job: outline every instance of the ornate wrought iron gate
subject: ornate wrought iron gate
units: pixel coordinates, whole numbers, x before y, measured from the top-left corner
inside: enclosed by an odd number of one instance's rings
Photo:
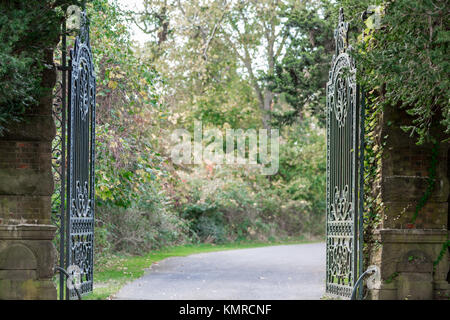
[[[92,291],[93,287],[93,257],[94,235],[94,192],[95,128],[95,96],[96,88],[92,54],[90,46],[88,21],[85,11],[78,12],[79,26],[79,32],[70,51],[69,62],[66,66],[66,28],[64,22],[62,27],[61,56],[61,80],[56,92],[54,114],[57,125],[58,134],[54,144],[54,164],[55,180],[59,189],[55,188],[54,200],[59,204],[59,212],[55,214],[55,222],[59,228],[59,270],[67,275],[69,279],[65,279],[63,274],[60,275],[60,299],[72,299]]]
[[[361,217],[362,209],[362,188],[361,180],[362,176],[363,138],[363,110],[360,106],[359,88],[356,82],[356,68],[353,60],[349,53],[351,49],[348,44],[348,23],[344,21],[344,16],[342,8],[339,15],[339,23],[335,33],[336,52],[333,58],[326,90],[327,100],[326,108],[327,118],[327,209],[326,230],[327,234],[326,243],[327,252],[326,259],[326,293],[346,298],[350,298],[354,286],[362,269],[362,262],[360,258],[362,239]]]

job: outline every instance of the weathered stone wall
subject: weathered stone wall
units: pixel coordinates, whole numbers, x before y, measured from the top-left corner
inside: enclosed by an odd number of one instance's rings
[[[447,240],[447,230],[437,229],[378,229],[375,234],[376,239],[381,245],[372,257],[372,263],[380,267],[380,276],[382,281],[371,286],[369,285],[371,299],[393,300],[434,299],[448,299],[448,284],[446,280],[448,269],[448,262],[446,256],[436,267],[434,264],[442,248],[442,244]]]
[[[41,98],[38,105],[31,108],[20,123],[13,123],[8,126],[6,134],[0,138],[0,299],[56,299],[56,290],[52,280],[55,257],[55,250],[52,242],[55,232],[55,227],[51,225],[51,196],[53,192],[53,178],[51,168],[52,153],[51,149],[52,141],[55,136],[55,126],[52,116],[52,90],[56,80],[56,73],[54,69],[46,69],[43,74],[42,87],[48,88]],[[49,49],[46,54],[46,62],[52,66],[53,58],[53,52]]]
[[[381,194],[385,209],[383,213],[382,228],[397,228],[401,229],[406,228],[411,222],[417,204],[427,189],[428,170],[431,164],[432,151],[433,145],[429,143],[419,146],[416,143],[415,139],[410,138],[408,134],[403,131],[400,126],[408,124],[411,119],[406,113],[397,109],[391,108],[384,112],[383,119],[383,125],[381,135],[386,138],[386,144],[383,151],[382,164],[382,181]],[[419,213],[414,227],[421,229],[447,229],[449,184],[447,172],[447,160],[449,143],[440,143],[437,161],[436,173],[437,179],[433,193]],[[431,132],[437,139],[444,140],[443,128],[436,127]]]
[[[419,211],[416,221],[412,223],[417,204],[423,196],[428,186],[428,178],[432,155],[433,144],[417,145],[414,140],[399,127],[410,123],[411,119],[405,112],[395,108],[389,108],[383,112],[380,135],[385,138],[381,166],[381,195],[382,203],[381,222],[374,235],[377,243],[370,257],[371,264],[379,266],[381,274],[381,282],[371,286],[370,295],[371,299],[432,299],[445,298],[449,293],[447,280],[448,266],[447,252],[439,264],[434,266],[448,235],[448,201],[449,197],[448,158],[449,143],[443,143],[439,145],[436,170],[436,182],[433,192],[423,208]],[[435,126],[432,130],[432,135],[441,141],[445,139],[443,127]]]

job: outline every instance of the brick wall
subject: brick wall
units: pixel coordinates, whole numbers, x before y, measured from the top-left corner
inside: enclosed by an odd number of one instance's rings
[[[50,199],[52,188],[52,180],[49,179],[49,171],[51,174],[51,148],[49,142],[11,141],[0,141],[0,224],[34,223],[39,224],[46,224],[50,223]]]

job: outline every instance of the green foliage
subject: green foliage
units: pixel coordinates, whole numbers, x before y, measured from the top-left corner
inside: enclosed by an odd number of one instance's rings
[[[161,168],[164,158],[156,151],[157,143],[153,137],[156,130],[152,118],[159,117],[158,98],[155,94],[154,84],[158,82],[158,77],[151,65],[147,65],[135,52],[124,18],[115,3],[104,0],[97,0],[87,7],[91,17],[91,43],[96,66],[97,78],[97,118],[96,193],[100,205],[111,205],[127,208],[139,201],[140,197],[148,193],[152,181],[165,175]]]
[[[211,240],[217,243],[223,242],[226,238],[225,223],[223,215],[215,206],[202,203],[195,203],[193,204],[188,204],[184,209],[181,216],[190,223],[190,228],[200,240]]]
[[[97,211],[97,222],[100,226],[99,234],[101,238],[96,240],[97,247],[96,248],[97,252],[103,255],[112,252],[124,252],[134,254],[139,254],[163,247],[187,242],[187,225],[168,208],[160,207],[156,209],[142,208],[130,208],[126,209],[114,207],[100,207]]]
[[[449,74],[450,66],[448,56],[450,22],[447,18],[449,11],[448,1],[398,0],[394,1],[384,1],[380,16],[380,29],[365,29],[364,41],[359,42],[357,58],[359,70],[363,70],[360,75],[360,81],[367,88],[377,89],[375,93],[381,108],[404,108],[412,118],[412,122],[402,128],[417,138],[418,143],[434,142],[429,130],[441,123],[450,134],[450,102]]]
[[[167,158],[159,152],[159,136],[160,126],[164,124],[165,111],[159,100],[155,86],[161,83],[159,75],[140,53],[131,40],[129,28],[126,24],[124,13],[120,10],[116,1],[94,0],[86,6],[90,17],[90,36],[97,76],[96,163],[96,173],[97,231],[96,244],[97,252],[103,255],[117,251],[137,254],[164,246],[183,242],[188,234],[184,221],[175,213],[168,189],[173,188],[173,178],[169,170]]]
[[[286,128],[286,143],[280,146],[280,167],[278,175],[274,178],[273,185],[279,193],[280,201],[287,201],[286,205],[286,209],[291,211],[292,217],[297,217],[301,227],[299,228],[314,235],[320,235],[324,233],[325,214],[326,200],[326,153],[323,151],[326,150],[325,130],[321,129],[317,120],[310,118],[305,120],[300,124]]]
[[[325,142],[324,130],[313,120],[305,120],[302,124],[284,128],[282,135],[280,149],[280,168],[278,174],[269,178],[260,175],[258,167],[240,167],[214,165],[197,168],[190,172],[180,172],[179,175],[186,184],[187,192],[186,201],[183,206],[182,217],[188,221],[191,229],[201,241],[219,242],[234,240],[259,240],[278,239],[282,237],[295,237],[301,235],[322,236],[324,232],[325,185],[326,179]]]
[[[205,90],[199,95],[195,95],[192,97],[194,104],[192,112],[186,119],[188,123],[193,123],[194,120],[201,120],[206,123],[222,128],[255,128],[259,126],[259,122],[257,116],[260,113],[254,111],[257,109],[252,89],[240,76],[237,72],[237,66],[233,66],[233,69],[228,72],[220,82],[212,81],[205,85]],[[214,79],[215,75],[211,75],[211,79]]]
[[[65,7],[78,2],[74,0],[57,1],[49,0],[30,0],[28,1],[1,1],[0,6],[0,96],[0,135],[4,129],[6,123],[19,120],[21,115],[29,108],[38,104],[39,97],[44,93],[48,94],[50,89],[42,87],[42,71],[46,68],[52,68],[53,66],[45,64],[49,48],[56,46]]]
[[[443,244],[441,249],[439,253],[437,258],[436,259],[433,263],[433,268],[435,269],[437,265],[441,262],[444,257],[446,252],[450,246],[450,241],[448,238],[447,241],[444,243]]]
[[[399,275],[399,273],[397,272],[395,272],[393,273],[385,279],[385,283],[387,283],[388,284],[393,282]]]
[[[384,110],[388,108],[404,108],[410,117],[408,124],[402,127],[419,143],[434,143],[429,173],[427,190],[418,203],[413,218],[414,222],[430,195],[434,187],[437,149],[438,142],[432,135],[433,130],[446,130],[449,134],[449,87],[448,42],[445,35],[449,29],[448,19],[445,18],[449,11],[448,1],[396,0],[392,1],[374,0],[339,0],[337,6],[343,6],[347,22],[351,21],[350,40],[358,67],[358,82],[367,89],[365,153],[365,181],[364,186],[365,202],[364,240],[366,257],[377,244],[373,237],[373,231],[380,222],[383,206],[380,189],[381,185],[381,156],[386,137],[382,137],[379,125]]]
[[[326,81],[331,29],[314,10],[318,8],[312,0],[305,6],[294,3],[277,1],[256,1],[236,3],[228,6],[216,1],[201,6],[197,0],[176,3],[156,0],[148,1],[143,14],[124,12],[124,19],[135,20],[149,35],[147,44],[134,52],[146,63],[153,66],[159,77],[154,85],[162,90],[159,99],[161,111],[150,116],[160,119],[159,130],[147,129],[157,136],[159,141],[151,140],[151,147],[145,150],[146,155],[156,148],[163,159],[170,151],[163,147],[159,148],[155,145],[170,145],[167,138],[172,130],[181,126],[191,130],[195,120],[202,120],[205,127],[259,129],[270,105],[273,93],[266,85],[274,81],[275,63],[284,56],[284,47],[289,54],[285,64],[280,64],[281,72],[277,94],[281,103],[288,97],[304,116],[303,126],[297,125],[295,118],[278,124],[289,123],[293,128],[280,128],[283,132],[282,161],[279,175],[269,178],[261,176],[252,169],[210,165],[192,167],[175,166],[175,171],[166,172],[161,164],[161,176],[167,173],[168,177],[136,182],[141,187],[150,182],[155,189],[167,181],[170,187],[160,191],[168,196],[168,201],[181,219],[186,220],[190,230],[189,237],[193,240],[220,242],[237,239],[272,239],[283,235],[293,236],[305,233],[316,235],[323,235],[325,171],[324,158],[321,148],[325,149],[324,134],[318,127],[318,122],[309,118],[323,115],[320,104],[323,99],[320,94]],[[131,189],[122,183],[111,191],[106,183],[102,188],[110,202],[128,198],[131,206],[142,197],[142,192],[127,198],[118,193]],[[310,79],[303,78],[297,82],[282,77],[293,69],[309,68]],[[309,26],[314,27],[313,44],[309,40]],[[116,175],[122,171],[115,168],[110,173]],[[138,146],[134,152],[141,153],[142,147]],[[106,141],[105,145],[114,146],[114,142]],[[302,57],[296,65],[296,54]],[[314,43],[321,48],[315,53]],[[298,38],[289,35],[297,31]],[[149,164],[152,170],[157,164]],[[286,16],[279,15],[284,11]]]
[[[365,119],[364,160],[364,241],[364,265],[370,265],[369,259],[372,250],[376,248],[377,242],[373,237],[373,233],[377,228],[381,220],[381,212],[383,205],[380,189],[381,181],[381,163],[385,141],[384,137],[381,137],[380,130],[380,119],[382,116],[382,111],[372,99],[373,95],[365,93]]]
[[[210,167],[198,168],[191,174],[185,176],[188,192],[188,201],[183,205],[182,215],[190,224],[194,237],[202,241],[221,243],[225,241],[263,238],[268,236],[261,232],[260,217],[258,217],[258,198],[262,195],[255,192],[254,188],[258,188],[257,182],[246,178],[242,170],[219,166],[215,168]]]

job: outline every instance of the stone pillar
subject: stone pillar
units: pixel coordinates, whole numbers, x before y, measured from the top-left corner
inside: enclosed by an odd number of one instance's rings
[[[21,122],[9,124],[5,135],[0,137],[0,299],[56,299],[56,289],[52,280],[55,262],[55,251],[52,241],[56,229],[51,223],[51,196],[53,192],[53,180],[51,164],[52,154],[52,141],[55,136],[55,126],[52,116],[52,89],[56,80],[55,69],[47,70],[43,74],[42,86],[48,89],[41,98],[38,105],[29,109]],[[46,55],[46,62],[51,65],[53,60],[53,52],[49,49]]]
[[[418,146],[412,138],[399,127],[409,124],[411,119],[405,112],[395,108],[387,108],[384,113],[381,125],[381,136],[386,138],[383,150],[381,170],[381,197],[383,205],[380,224],[375,232],[374,237],[378,244],[370,256],[371,263],[379,266],[381,274],[381,282],[370,287],[370,298],[375,299],[436,299],[448,297],[449,289],[446,279],[449,268],[448,264],[447,251],[436,267],[432,264],[437,260],[443,245],[447,240],[449,182],[447,172],[447,160],[449,143],[440,143],[437,159],[436,180],[434,190],[424,206],[419,212],[414,225],[412,221],[417,204],[423,196],[428,186],[427,178],[432,156],[433,145],[429,144]],[[437,126],[432,129],[432,135],[441,141],[443,137],[443,129]]]
[[[443,243],[447,240],[447,231],[438,229],[381,229],[376,231],[375,238],[381,245],[376,255],[372,257],[372,263],[380,267],[380,274],[382,281],[374,285],[369,287],[372,299],[391,300],[409,300],[418,299],[422,300],[437,299],[446,299],[448,292],[448,284],[446,280],[448,269],[448,262],[445,256],[437,266],[433,266],[433,262],[438,258]]]

